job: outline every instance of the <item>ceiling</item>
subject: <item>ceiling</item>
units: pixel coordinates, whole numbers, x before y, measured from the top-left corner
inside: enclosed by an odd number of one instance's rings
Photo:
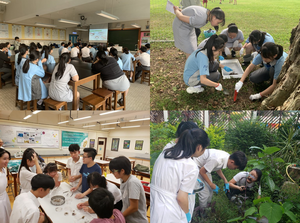
[[[150,118],[150,111],[120,111],[103,115],[99,115],[112,111],[42,111],[37,114],[34,114],[30,111],[10,111],[0,110],[0,121],[3,120],[15,121],[21,123],[31,123],[36,124],[57,126],[71,128],[80,128],[90,130],[101,131],[99,130],[108,131],[112,130],[105,130],[105,128],[109,128],[122,129],[121,127],[128,126],[135,126],[140,125],[142,129],[144,127],[149,127],[150,120],[139,121],[133,122],[129,122],[129,120],[148,118]],[[91,116],[90,118],[75,121],[73,120],[81,117]],[[103,125],[100,124],[110,123],[112,122],[121,122],[117,124]],[[25,120],[23,118],[31,114],[33,116]],[[86,128],[82,127],[88,125],[97,125],[95,126]],[[59,124],[57,123],[68,120],[68,123]]]
[[[83,26],[88,26],[91,24],[118,23],[128,21],[137,21],[145,19],[150,19],[150,0],[72,0],[54,0],[50,1],[46,0],[9,0],[12,2],[7,5],[3,20],[8,23],[33,25],[38,22],[57,25],[57,28],[61,28],[76,27],[77,25],[62,23],[60,23],[56,20],[60,19],[75,20],[73,21],[81,22]],[[119,20],[113,20],[94,14],[102,10],[119,17]],[[85,16],[86,20],[81,20],[81,15]]]

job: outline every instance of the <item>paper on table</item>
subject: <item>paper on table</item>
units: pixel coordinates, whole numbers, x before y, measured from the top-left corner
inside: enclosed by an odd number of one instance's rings
[[[168,0],[167,2],[166,9],[168,11],[174,14],[175,14],[174,11],[174,7],[173,9],[174,4]]]

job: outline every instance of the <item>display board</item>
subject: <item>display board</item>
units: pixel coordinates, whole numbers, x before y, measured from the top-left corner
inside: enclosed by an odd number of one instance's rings
[[[105,29],[90,29],[89,32],[89,42],[102,42],[106,43],[107,41],[108,30],[107,28]]]
[[[86,148],[88,145],[88,133],[76,132],[66,131],[62,131],[62,147],[69,147],[70,144],[77,144],[82,148]]]
[[[127,30],[108,30],[108,42],[110,43],[117,44],[120,46],[126,47],[130,50],[134,51],[138,46],[139,38],[139,29],[131,29]]]
[[[8,38],[9,36],[8,24],[0,24],[0,38]]]
[[[16,126],[2,125],[0,127],[0,137],[3,141],[6,147],[26,148],[30,147],[49,148],[59,148],[59,130],[55,130],[40,128],[20,127]]]

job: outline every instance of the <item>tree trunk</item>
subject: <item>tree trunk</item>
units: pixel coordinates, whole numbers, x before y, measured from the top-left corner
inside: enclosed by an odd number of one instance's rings
[[[300,20],[299,23],[291,32],[290,45],[290,50],[287,58],[283,66],[278,78],[278,83],[276,88],[271,95],[262,102],[261,107],[262,110],[270,109],[283,110],[300,110]]]

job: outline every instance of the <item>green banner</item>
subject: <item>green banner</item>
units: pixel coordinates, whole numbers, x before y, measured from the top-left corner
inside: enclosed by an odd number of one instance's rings
[[[62,147],[69,147],[70,144],[78,144],[79,146],[84,148],[88,146],[88,133],[77,132],[63,131],[62,132]]]

